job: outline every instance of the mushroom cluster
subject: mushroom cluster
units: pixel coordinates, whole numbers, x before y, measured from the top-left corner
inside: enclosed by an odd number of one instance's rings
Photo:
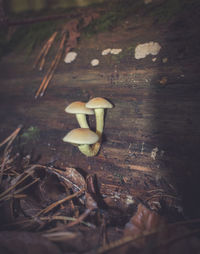
[[[79,150],[85,155],[89,157],[97,155],[100,149],[104,124],[104,110],[108,108],[112,108],[114,106],[110,102],[105,99],[100,97],[97,97],[92,99],[86,103],[79,101],[74,102],[65,108],[65,112],[76,115],[76,118],[80,126],[80,128],[75,129],[69,132],[63,139],[64,142],[68,142],[74,145],[78,146]],[[95,115],[96,121],[96,133],[90,130],[87,122],[86,115]]]

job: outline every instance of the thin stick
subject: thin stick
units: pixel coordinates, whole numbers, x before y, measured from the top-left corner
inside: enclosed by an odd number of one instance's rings
[[[109,244],[99,248],[97,252],[98,253],[107,253],[107,252],[116,248],[121,247],[124,245],[136,240],[137,240],[146,236],[147,236],[157,233],[157,231],[152,231],[154,232],[144,233],[140,235],[138,235],[134,237],[130,236],[124,237],[116,241],[112,242]]]
[[[64,216],[54,215],[56,216],[48,217],[40,217],[40,220],[51,220],[49,221],[56,220],[71,221],[75,221],[78,219],[71,217]],[[87,226],[92,228],[96,228],[96,226],[90,223],[84,222],[85,221],[81,221],[79,222]]]
[[[36,100],[40,94],[41,90],[42,92],[43,87],[45,84],[48,78],[48,77],[51,73],[52,69],[53,69],[55,64],[56,58],[52,61],[52,62],[48,70],[46,75],[43,80],[39,88],[36,93],[35,98]]]
[[[49,68],[47,73],[42,82],[39,88],[36,93],[35,98],[36,99],[37,99],[46,81],[48,77],[51,72],[52,67],[53,69],[54,63],[55,62],[52,62],[50,68]]]
[[[60,200],[55,202],[39,212],[39,213],[36,214],[36,217],[42,215],[40,214],[45,214],[49,212],[51,210],[57,206],[67,201],[71,200],[71,199],[80,195],[86,190],[83,189],[75,193]]]
[[[21,179],[13,185],[11,186],[2,193],[0,194],[0,198],[1,198],[11,191],[12,190],[18,185],[21,183],[33,173],[33,169],[37,167],[37,165],[35,165],[30,168],[28,173]],[[25,173],[20,174],[22,175]],[[19,175],[18,177],[20,177]]]
[[[167,195],[163,194],[158,195],[160,194],[156,195],[150,197],[146,199],[145,198],[145,202],[147,202],[154,198],[162,198],[160,197],[165,198],[169,198],[173,199],[182,200],[179,198],[171,195],[165,194]]]
[[[36,58],[35,63],[34,61],[33,69],[35,69],[40,59],[44,53],[47,47],[47,43],[46,42],[40,52]]]
[[[60,231],[58,232],[50,233],[42,234],[42,236],[47,238],[51,241],[59,241],[59,242],[63,241],[63,242],[70,239],[71,240],[75,238],[77,238],[77,233],[72,232]]]
[[[66,228],[68,228],[78,224],[82,222],[83,220],[84,219],[91,213],[92,209],[86,209],[84,213],[81,215],[74,221],[66,225]]]
[[[16,191],[12,194],[8,194],[5,196],[1,198],[0,197],[0,201],[4,200],[8,200],[8,199],[13,197],[13,196],[18,194],[32,185],[40,180],[40,178],[36,178],[34,181],[28,184]]]
[[[45,63],[45,59],[54,41],[58,32],[54,32],[50,39],[48,40],[47,45],[47,46],[42,57],[39,69],[41,71],[43,68]]]
[[[4,144],[7,142],[9,143],[7,145],[4,152],[3,161],[1,165],[0,178],[0,185],[3,177],[3,175],[5,166],[8,159],[9,152],[10,152],[9,150],[12,143],[21,129],[22,127],[23,126],[19,126],[6,140],[6,142],[4,140],[3,143]]]
[[[35,68],[39,61],[42,56],[43,55],[44,55],[43,58],[45,58],[49,50],[52,45],[55,38],[57,34],[57,32],[54,32],[48,40],[44,45],[42,49],[36,59],[34,63],[33,69],[34,68]]]
[[[40,95],[41,98],[44,94],[50,81],[51,80],[56,69],[59,63],[62,56],[64,44],[66,39],[66,36],[65,33],[62,39],[59,47],[58,52],[55,59],[54,64],[54,66],[52,68],[51,72],[50,72],[46,81],[42,88],[42,91]]]
[[[48,69],[47,73],[42,82],[39,88],[36,93],[35,98],[36,99],[37,99],[41,92],[42,90],[42,94],[41,96],[43,95],[45,90],[46,90],[48,83],[46,83],[50,81],[49,77],[51,74],[53,70],[54,72],[55,68],[55,64],[57,60],[57,56],[60,51],[60,48],[63,43],[64,46],[64,41],[66,37],[64,35],[61,41],[60,46],[58,50],[58,52],[55,58],[52,62],[49,69]],[[42,88],[45,87],[44,89]]]
[[[0,142],[0,147],[1,147],[9,141],[11,140],[9,139],[13,139],[11,138],[16,137],[19,132],[22,128],[22,125],[19,125],[15,131],[1,143]]]

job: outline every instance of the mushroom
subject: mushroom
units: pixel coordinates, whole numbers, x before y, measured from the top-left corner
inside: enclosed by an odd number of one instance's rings
[[[94,109],[95,113],[96,121],[96,132],[99,137],[99,141],[94,145],[92,149],[94,154],[96,155],[98,152],[100,148],[101,143],[101,139],[103,131],[104,125],[104,109],[108,108],[112,108],[113,106],[110,102],[105,99],[100,97],[97,97],[92,99],[88,102],[87,102],[85,106],[90,109]]]
[[[104,109],[108,108],[112,108],[113,106],[110,102],[105,99],[100,97],[97,97],[90,100],[90,101],[85,104],[86,108],[90,109],[94,109],[95,113],[96,121],[96,133],[101,137],[103,131],[104,123]]]
[[[73,114],[76,114],[76,117],[79,124],[81,128],[89,128],[86,117],[86,115],[93,115],[94,113],[95,112],[91,109],[85,107],[85,103],[80,101],[76,101],[72,103],[65,108],[65,112]]]
[[[94,144],[99,140],[99,136],[94,132],[87,128],[78,128],[69,132],[63,139],[64,142],[68,142],[73,144],[74,145],[78,145],[79,150],[85,155],[88,157],[94,156],[96,155],[90,145]]]

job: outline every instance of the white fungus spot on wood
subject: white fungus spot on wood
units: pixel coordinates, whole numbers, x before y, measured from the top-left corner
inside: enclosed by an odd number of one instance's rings
[[[151,54],[152,55],[157,55],[159,52],[161,48],[161,45],[160,47],[159,43],[151,41],[151,42],[146,43],[137,45],[135,49],[135,58],[137,59],[141,59],[146,57],[146,56]]]
[[[111,48],[106,48],[108,49],[103,50],[101,54],[103,55],[107,55],[111,52]]]
[[[99,60],[97,59],[93,59],[91,62],[92,67],[93,66],[95,66],[99,65]]]
[[[135,202],[132,196],[128,195],[126,197],[126,205],[128,206],[134,204]]]
[[[120,53],[122,50],[123,49],[117,48],[119,49],[113,48],[114,49],[108,48],[104,50],[103,50],[101,54],[104,55],[112,54],[116,55]]]
[[[151,155],[151,157],[154,161],[156,158],[158,150],[159,151],[158,147],[156,147],[152,150]]]
[[[77,53],[75,52],[70,52],[68,53],[67,53],[64,59],[65,64],[66,63],[70,63],[73,62],[76,58],[77,57]]]
[[[111,49],[110,53],[115,55],[119,54],[122,50],[123,49]]]

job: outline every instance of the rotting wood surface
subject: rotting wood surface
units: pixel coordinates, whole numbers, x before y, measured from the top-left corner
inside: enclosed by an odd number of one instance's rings
[[[40,131],[40,139],[33,144],[26,147],[30,150],[34,149],[36,154],[41,156],[41,163],[48,163],[54,162],[61,167],[70,166],[97,174],[99,180],[101,193],[105,196],[111,193],[117,193],[112,197],[116,206],[119,201],[126,201],[127,195],[145,200],[148,198],[148,191],[165,187],[166,194],[172,194],[174,190],[170,184],[169,176],[172,176],[187,202],[190,203],[188,197],[189,193],[195,193],[199,188],[197,183],[199,164],[199,116],[200,110],[199,97],[200,93],[198,64],[199,58],[195,50],[197,38],[193,42],[177,38],[177,27],[170,26],[171,31],[166,32],[166,28],[158,33],[152,30],[146,32],[147,27],[135,29],[136,39],[138,35],[143,39],[160,41],[164,48],[155,64],[151,61],[151,56],[137,62],[133,57],[116,63],[112,60],[105,62],[101,55],[102,64],[95,69],[91,67],[88,60],[100,56],[101,50],[94,48],[98,47],[102,50],[104,46],[100,39],[102,35],[96,35],[97,46],[91,45],[94,39],[88,44],[84,39],[80,47],[80,57],[74,64],[68,65],[61,63],[52,81],[44,98],[38,101],[34,101],[34,94],[37,89],[43,75],[31,69],[34,59],[31,58],[29,64],[23,62],[22,58],[14,59],[10,56],[2,60],[0,64],[1,72],[0,102],[1,130],[0,134],[1,140],[10,133],[20,124],[24,124],[25,128],[36,125]],[[77,148],[62,142],[64,135],[72,129],[78,127],[75,117],[64,112],[64,108],[70,103],[77,100],[86,101],[97,96],[106,97],[116,106],[106,112],[103,142],[99,155],[93,158],[87,158],[80,153]],[[115,36],[117,29],[113,31],[111,39],[105,42],[106,46],[115,44]],[[122,43],[122,36],[130,34],[130,29],[122,33],[120,41],[116,46],[125,46],[126,42]],[[90,117],[90,127],[95,130],[95,119]],[[162,64],[162,57],[168,57],[168,63]],[[160,82],[164,76],[168,79],[166,85]],[[190,36],[194,35],[196,31],[190,30]],[[133,34],[129,40],[134,40]],[[183,188],[187,182],[187,188]],[[123,196],[121,200],[119,194]]]

